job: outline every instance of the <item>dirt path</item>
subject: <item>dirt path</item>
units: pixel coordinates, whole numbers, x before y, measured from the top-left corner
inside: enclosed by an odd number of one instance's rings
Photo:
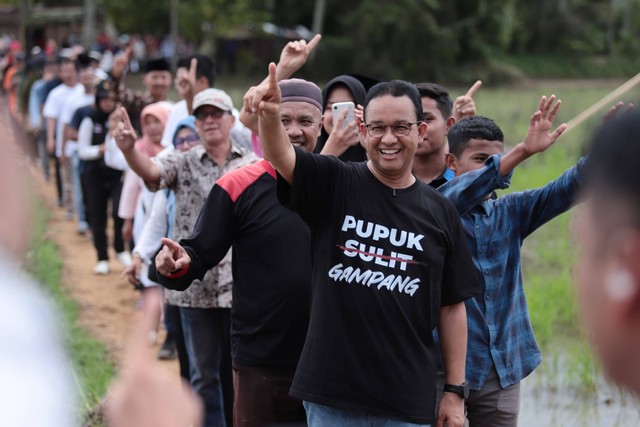
[[[89,234],[83,236],[76,233],[76,222],[65,219],[65,211],[56,204],[56,192],[54,183],[45,181],[40,171],[33,166],[30,170],[35,190],[51,214],[46,235],[59,247],[64,266],[61,282],[63,287],[68,290],[71,297],[81,305],[80,323],[95,337],[106,345],[113,360],[119,367],[122,363],[132,324],[136,318],[136,303],[140,295],[120,276],[124,268],[117,260],[114,251],[110,247],[110,274],[103,276],[94,275],[92,270],[98,260]],[[177,373],[179,369],[175,360],[158,362]],[[160,332],[156,346],[158,349],[164,338],[164,332]]]
[[[135,305],[138,295],[125,280],[120,278],[123,268],[115,259],[115,254],[110,253],[111,274],[103,276],[94,275],[92,270],[97,260],[95,252],[89,235],[81,236],[76,231],[76,222],[65,219],[65,211],[56,205],[56,192],[54,183],[45,181],[37,169],[30,168],[34,187],[50,214],[50,219],[47,231],[47,237],[56,243],[59,248],[64,265],[61,284],[81,306],[80,322],[98,339],[106,344],[114,360],[118,364],[122,361],[123,353],[130,331],[130,326],[135,314]]]
[[[24,160],[35,193],[42,201],[45,207],[50,213],[50,219],[47,230],[47,238],[51,239],[59,248],[64,265],[61,284],[81,306],[80,323],[97,339],[106,345],[112,359],[117,366],[121,366],[132,325],[136,318],[135,308],[139,295],[120,275],[124,268],[116,260],[114,251],[110,248],[110,259],[111,273],[105,276],[96,276],[92,271],[97,261],[96,253],[89,235],[81,236],[76,231],[76,221],[66,220],[64,209],[58,207],[56,202],[57,198],[54,181],[46,182],[40,168]],[[9,116],[4,99],[0,98],[0,131],[6,142],[18,138],[16,130],[9,124]],[[179,374],[177,361],[157,361],[162,365]],[[159,348],[165,336],[162,330],[155,348]],[[53,174],[53,164],[51,170]]]

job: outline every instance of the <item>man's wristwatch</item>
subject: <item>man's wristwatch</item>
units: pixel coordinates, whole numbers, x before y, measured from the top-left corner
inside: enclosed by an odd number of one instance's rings
[[[465,380],[465,382],[459,385],[448,384],[444,384],[444,389],[443,387],[444,392],[454,393],[460,396],[462,399],[467,400],[470,393],[470,389],[468,384]]]

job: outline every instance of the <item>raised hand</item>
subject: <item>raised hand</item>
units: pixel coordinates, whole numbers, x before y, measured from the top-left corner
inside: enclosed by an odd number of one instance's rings
[[[477,80],[470,88],[465,95],[460,96],[454,101],[452,115],[457,121],[467,117],[470,117],[476,115],[477,111],[475,103],[473,97],[477,91],[482,85],[482,80]]]
[[[120,120],[116,124],[116,128],[113,135],[116,142],[121,151],[126,152],[133,150],[134,148],[137,137],[135,130],[132,125],[128,113],[124,107],[120,106],[117,113]]]
[[[188,100],[192,99],[194,96],[196,81],[197,59],[193,58],[191,61],[190,66],[188,70],[181,68],[177,70],[175,82],[175,87],[178,92],[183,99]]]
[[[625,105],[624,102],[620,101],[614,105],[608,110],[603,119],[603,122],[606,123],[613,119],[622,109]],[[626,108],[625,111],[629,111],[635,108],[633,103],[629,103]]]
[[[308,43],[303,39],[296,41],[292,41],[286,44],[281,53],[279,61],[277,65],[277,81],[288,78],[305,64],[309,56],[321,39],[321,34],[316,34]]]
[[[243,98],[243,106],[245,110],[252,113],[256,113],[261,117],[279,115],[279,108],[281,100],[281,93],[278,84],[276,74],[276,65],[273,63],[269,63],[269,77],[262,83],[255,87],[250,88]]]
[[[542,96],[537,110],[531,117],[529,127],[523,145],[526,154],[530,155],[544,151],[554,143],[567,128],[567,124],[563,123],[552,132],[553,123],[561,104],[561,100],[556,101],[556,95],[551,95],[547,100],[547,96]]]
[[[113,61],[113,65],[111,71],[114,78],[118,79],[122,78],[131,59],[133,52],[131,47],[127,47],[124,51],[121,52],[116,55]]]
[[[340,115],[334,124],[333,129],[327,140],[325,145],[322,150],[321,154],[328,155],[340,156],[348,149],[356,144],[361,143],[362,135],[359,131],[359,123],[358,118],[348,123],[343,127],[344,121],[349,111],[345,109]],[[362,110],[357,109],[353,110],[357,118],[357,112]]]
[[[191,258],[183,247],[173,240],[166,238],[162,238],[160,242],[164,245],[155,258],[156,268],[159,273],[165,276],[169,276],[176,271],[188,266],[191,262]]]

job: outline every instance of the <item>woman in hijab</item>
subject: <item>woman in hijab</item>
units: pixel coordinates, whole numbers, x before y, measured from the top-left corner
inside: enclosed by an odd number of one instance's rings
[[[94,268],[94,274],[105,275],[110,272],[109,258],[107,248],[107,237],[106,233],[108,206],[110,200],[114,228],[113,233],[113,245],[120,262],[126,266],[130,261],[130,254],[125,251],[123,239],[121,233],[122,221],[117,215],[122,186],[122,171],[107,166],[104,161],[105,141],[108,131],[109,114],[115,109],[115,95],[112,82],[107,79],[98,84],[96,89],[94,110],[82,121],[78,133],[78,144],[79,156],[85,163],[84,177],[87,191],[87,204],[93,241],[97,254],[98,262]]]
[[[343,162],[351,161],[358,162],[367,160],[365,149],[361,146],[362,140],[357,124],[362,120],[362,108],[366,93],[364,85],[355,77],[348,75],[340,75],[329,81],[323,89],[323,128],[314,152],[326,155],[333,155],[339,157]],[[332,107],[334,103],[352,101],[356,107],[356,120],[349,123],[342,127],[346,112],[334,123],[332,112]]]

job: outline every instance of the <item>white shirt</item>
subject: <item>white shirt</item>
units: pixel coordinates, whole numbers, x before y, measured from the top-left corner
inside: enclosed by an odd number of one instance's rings
[[[33,281],[17,269],[4,251],[0,249],[0,271],[3,278],[0,282],[0,340],[5,344],[0,354],[0,401],[2,405],[0,412],[0,426],[25,427],[29,426],[52,427],[71,427],[79,424],[74,418],[75,398],[70,364],[62,346],[62,340],[58,330],[61,320],[54,315],[48,298]]]
[[[56,119],[55,149],[55,154],[57,158],[62,156],[63,125],[59,118],[62,113],[64,105],[70,97],[77,93],[85,92],[82,84],[78,83],[73,86],[68,86],[64,84],[59,85],[51,91],[46,100],[43,110],[43,116],[47,118]]]
[[[84,91],[80,93],[74,93],[64,104],[61,112],[57,121],[61,122],[62,126],[69,125],[75,111],[79,108],[95,104],[95,98],[94,94],[88,94]],[[67,140],[65,147],[65,155],[68,157],[72,157],[77,150],[77,140]]]
[[[148,216],[145,222],[139,237],[136,241],[136,245],[132,253],[139,253],[143,265],[141,269],[140,278],[141,283],[146,287],[158,285],[148,278],[148,270],[153,257],[161,245],[160,239],[167,236],[169,227],[168,220],[169,222],[167,207],[167,190],[161,190],[154,193],[151,205]]]

